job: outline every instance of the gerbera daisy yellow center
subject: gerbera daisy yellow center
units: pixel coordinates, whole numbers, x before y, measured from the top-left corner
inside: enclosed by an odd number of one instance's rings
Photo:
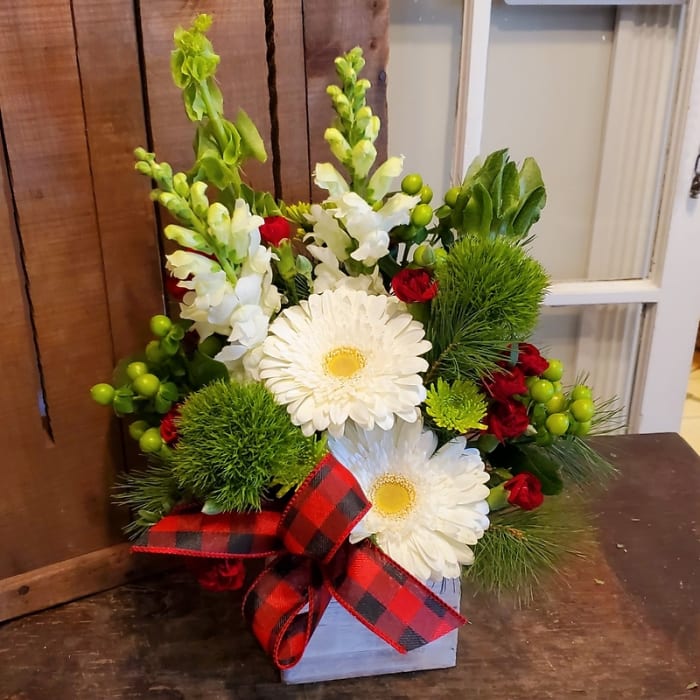
[[[366,359],[362,352],[356,348],[348,346],[343,346],[334,349],[327,353],[324,358],[324,369],[327,374],[337,378],[343,379],[352,377],[365,367]]]
[[[372,485],[370,499],[374,508],[383,516],[398,519],[402,518],[409,514],[415,505],[416,497],[416,490],[414,484],[404,476],[393,474],[386,474],[379,477]]]

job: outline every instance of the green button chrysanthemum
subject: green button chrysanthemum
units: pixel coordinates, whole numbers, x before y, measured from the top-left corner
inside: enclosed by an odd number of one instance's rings
[[[450,385],[441,378],[438,378],[437,383],[432,385],[428,391],[425,402],[428,415],[432,418],[437,426],[463,434],[470,430],[478,429],[482,430],[487,427],[481,422],[487,411],[486,399],[474,383],[466,380],[457,380]]]

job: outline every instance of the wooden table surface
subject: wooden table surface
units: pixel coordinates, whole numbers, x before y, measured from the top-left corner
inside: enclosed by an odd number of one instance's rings
[[[163,575],[4,624],[0,629],[0,700],[94,700],[143,697],[150,700],[256,698],[432,698],[527,699],[700,698],[700,655],[700,459],[678,435],[667,434],[598,438],[597,447],[617,464],[622,474],[593,505],[601,531],[591,558],[572,562],[564,583],[544,585],[531,606],[521,609],[481,596],[463,595],[461,607],[472,623],[460,630],[457,668],[301,686],[285,686],[240,619],[238,595],[203,592],[181,573]]]

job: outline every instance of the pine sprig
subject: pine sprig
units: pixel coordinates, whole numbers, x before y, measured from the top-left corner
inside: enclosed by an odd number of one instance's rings
[[[260,383],[241,384],[217,381],[190,395],[183,405],[178,423],[179,441],[173,453],[173,472],[180,486],[190,490],[197,497],[222,511],[242,511],[261,508],[261,499],[272,484],[284,491],[297,486],[311,470],[320,456],[323,447],[313,439],[304,437],[300,429],[292,424],[285,409],[276,403],[271,393]]]
[[[604,485],[608,479],[615,475],[617,471],[614,466],[589,446],[585,440],[575,436],[569,436],[555,441],[547,448],[550,455],[560,464],[560,471],[564,479],[570,483],[584,486],[592,484]]]
[[[445,259],[435,270],[440,292],[432,302],[430,318],[426,324],[426,337],[432,342],[432,349],[428,359],[430,366],[425,378],[426,386],[441,376],[447,381],[466,378],[475,379],[495,371],[504,351],[509,344],[528,337],[537,322],[539,309],[548,281],[544,268],[521,248],[501,238],[490,239],[468,236],[454,245]]]
[[[129,507],[133,511],[134,519],[123,529],[130,538],[134,539],[156,522],[169,513],[175,505],[187,500],[187,496],[179,487],[169,464],[165,462],[151,463],[148,468],[123,475],[116,486],[114,499],[115,503]]]
[[[558,572],[562,560],[568,556],[584,556],[587,542],[591,540],[593,529],[587,523],[581,502],[571,496],[547,498],[542,506],[532,511],[518,509],[499,511],[491,515],[491,525],[484,535],[474,547],[475,562],[464,570],[464,578],[478,589],[499,595],[514,594],[522,603],[531,600],[536,586],[541,582],[543,576]]]

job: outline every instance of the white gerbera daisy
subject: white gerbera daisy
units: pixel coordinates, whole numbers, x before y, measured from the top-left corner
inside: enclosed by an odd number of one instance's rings
[[[324,430],[336,435],[342,434],[346,420],[351,419],[364,428],[392,428],[396,416],[412,423],[418,416],[417,406],[425,399],[426,392],[419,374],[427,369],[428,363],[420,356],[432,347],[424,337],[424,327],[389,297],[372,295],[360,290],[342,288],[311,295],[307,300],[282,312],[270,326],[270,333],[263,344],[263,357],[260,363],[260,376],[280,404],[286,405],[293,423],[300,426],[305,435]]]
[[[488,477],[477,449],[467,449],[464,437],[456,438],[436,452],[437,440],[432,431],[424,431],[420,421],[410,424],[399,420],[391,431],[378,430],[365,431],[349,423],[343,437],[329,438],[329,450],[355,477],[373,506],[349,535],[352,543],[374,535],[377,545],[401,566],[421,580],[452,578],[460,576],[460,565],[473,564],[474,554],[470,547],[476,543],[488,527]]]

